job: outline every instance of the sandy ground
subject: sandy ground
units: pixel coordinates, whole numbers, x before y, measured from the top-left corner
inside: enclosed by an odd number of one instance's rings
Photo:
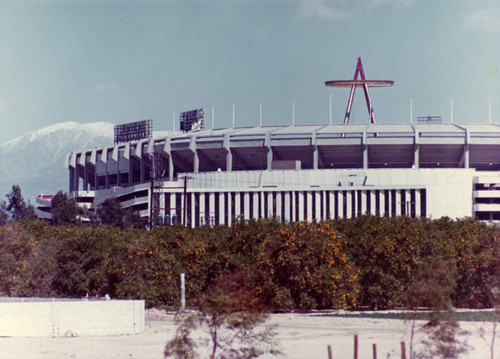
[[[359,339],[359,359],[373,359],[372,344],[377,344],[377,359],[401,358],[401,341],[409,342],[410,323],[401,320],[352,318],[344,317],[328,317],[315,314],[275,314],[270,316],[268,323],[276,324],[277,339],[284,358],[296,359],[303,358],[328,358],[327,346],[331,345],[334,359],[353,359],[353,338],[356,333]],[[128,336],[56,338],[0,338],[0,358],[48,358],[53,359],[74,358],[163,358],[164,344],[175,334],[174,315],[156,311],[148,311],[146,319],[146,330],[141,334]],[[489,344],[479,336],[479,329],[482,325],[484,329],[491,336],[491,324],[463,322],[461,328],[470,331],[467,340],[472,349],[464,358],[490,358]],[[497,340],[496,357],[500,358],[500,340]]]

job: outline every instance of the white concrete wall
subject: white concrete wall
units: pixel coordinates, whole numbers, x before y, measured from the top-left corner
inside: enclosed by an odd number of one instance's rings
[[[26,337],[71,336],[75,335],[82,336],[95,336],[135,334],[143,332],[145,324],[145,304],[143,300],[80,301],[53,301],[49,300],[41,302],[0,302],[0,336],[17,337]]]
[[[311,190],[311,186],[315,186],[314,190],[330,189],[341,190],[405,189],[418,187],[427,189],[427,218],[439,218],[445,216],[453,218],[473,217],[473,178],[479,174],[474,169],[452,168],[444,169],[381,169],[311,170],[289,170],[234,172],[230,173],[222,172],[215,172],[191,174],[194,178],[189,185],[189,190],[217,191],[221,189],[243,191],[247,190],[258,191],[267,185],[274,185],[278,187],[268,190],[281,191],[291,191],[295,190],[306,191]],[[363,180],[366,175],[366,181],[363,187]],[[349,186],[350,181],[353,185]]]

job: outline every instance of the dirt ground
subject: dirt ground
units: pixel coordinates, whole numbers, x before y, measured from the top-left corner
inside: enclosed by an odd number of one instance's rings
[[[354,334],[358,334],[360,359],[373,359],[372,344],[377,344],[377,359],[401,358],[401,341],[409,342],[410,332],[410,323],[400,320],[339,317],[329,317],[316,314],[275,314],[270,316],[268,323],[276,324],[277,339],[284,358],[296,359],[309,358],[328,359],[327,346],[331,345],[334,359],[353,359]],[[84,358],[162,358],[165,344],[175,334],[174,315],[155,310],[148,310],[146,318],[146,328],[142,334],[127,336],[54,338],[0,338],[0,358],[45,358],[49,359]],[[463,358],[491,358],[488,342],[479,335],[481,326],[490,338],[493,326],[489,323],[461,322],[461,328],[470,331],[466,338],[472,350]],[[500,357],[500,340],[497,340],[495,351],[496,357]],[[421,334],[417,339],[422,339]]]

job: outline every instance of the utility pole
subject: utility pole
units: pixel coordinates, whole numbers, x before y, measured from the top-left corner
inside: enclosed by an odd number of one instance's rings
[[[149,216],[149,229],[151,230],[153,227],[153,209],[154,203],[153,199],[154,193],[154,177],[151,173],[150,193],[150,202],[149,207],[150,211]]]
[[[160,209],[159,198],[160,193],[158,191],[155,197],[155,191],[161,188],[161,183],[164,171],[164,166],[161,159],[161,155],[154,151],[151,155],[150,183],[150,187],[149,220],[149,226],[152,230],[154,223],[154,218],[158,213]]]

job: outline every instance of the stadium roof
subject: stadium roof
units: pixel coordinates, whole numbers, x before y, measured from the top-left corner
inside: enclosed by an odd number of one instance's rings
[[[162,148],[166,156],[172,156],[177,172],[191,172],[194,167],[194,153],[198,154],[199,172],[209,171],[226,170],[228,151],[232,156],[232,170],[264,170],[269,168],[269,153],[272,153],[272,161],[300,161],[302,169],[323,168],[412,168],[418,158],[418,168],[458,168],[467,166],[482,170],[500,170],[500,126],[492,124],[410,124],[352,124],[243,127],[206,130],[160,137],[156,137],[152,140],[142,140],[137,143],[147,147],[153,140],[156,147]],[[138,146],[130,143],[137,155]],[[69,161],[70,165],[76,164],[76,157]],[[78,153],[89,153],[93,150],[86,150]],[[119,153],[114,146],[114,153]]]

